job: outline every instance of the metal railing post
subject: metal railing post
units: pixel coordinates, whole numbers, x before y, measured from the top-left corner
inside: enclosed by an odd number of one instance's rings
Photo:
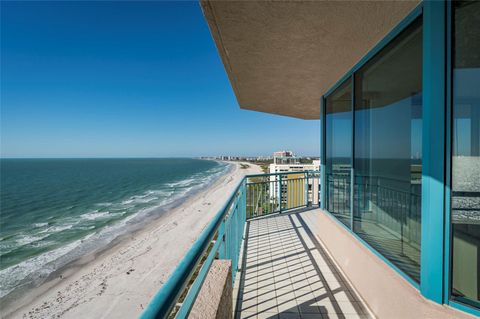
[[[306,186],[305,193],[308,195],[304,198],[306,198],[306,205],[304,206],[308,207],[310,202],[310,191],[309,193],[310,184],[309,173],[307,173],[307,185],[304,186]],[[313,179],[312,181],[312,207],[313,205]]]
[[[282,213],[282,209],[283,195],[283,189],[282,180],[282,176],[283,175],[279,174],[279,209],[280,213]]]

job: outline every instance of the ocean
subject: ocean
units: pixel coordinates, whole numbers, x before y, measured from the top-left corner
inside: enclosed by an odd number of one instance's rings
[[[166,158],[164,159],[0,159],[0,298],[4,298],[13,291],[41,284],[53,272],[87,253],[103,248],[118,236],[129,232],[161,214],[209,185],[230,169],[229,164],[214,161],[180,158]]]

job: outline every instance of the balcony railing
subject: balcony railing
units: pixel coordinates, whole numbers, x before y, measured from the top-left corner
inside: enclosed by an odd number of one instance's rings
[[[186,318],[189,313],[214,259],[227,259],[232,261],[232,280],[234,281],[238,269],[241,247],[247,219],[276,213],[280,213],[298,208],[314,207],[319,204],[319,189],[320,173],[303,171],[270,174],[250,175],[245,177],[236,188],[225,205],[217,214],[190,249],[178,265],[167,281],[153,298],[148,306],[142,314],[140,318]]]
[[[246,177],[247,211],[247,219],[286,211],[299,208],[319,205],[320,177],[320,173],[312,171],[303,171],[301,172],[292,172],[256,175],[251,175]]]
[[[225,259],[232,261],[232,281],[234,281],[238,270],[241,249],[247,220],[273,214],[278,214],[300,208],[318,207],[320,203],[320,173],[315,171],[303,171],[301,172],[287,172],[246,176],[237,186],[222,209],[217,214],[190,249],[142,314],[141,318],[184,318],[188,316],[214,259]],[[357,214],[362,212],[362,220],[375,223],[380,223],[401,234],[403,251],[403,241],[414,246],[420,239],[419,221],[421,205],[420,184],[392,179],[376,177],[354,176],[354,210]],[[326,174],[328,199],[327,208],[339,218],[344,214],[348,218],[351,184],[350,176],[345,174]],[[470,192],[453,192],[453,209],[454,214],[463,213],[462,218],[467,218],[470,210],[478,210],[479,194]],[[377,214],[371,214],[373,202]]]
[[[327,174],[326,178],[327,182],[328,203],[327,207],[329,211],[334,213],[340,218],[348,219],[350,216],[350,197],[353,198],[354,221],[360,219],[383,225],[400,236],[401,240],[407,240],[413,243],[420,243],[421,193],[421,185],[419,180],[405,181],[386,177],[374,176],[362,176],[356,175],[354,179],[354,196],[351,197],[351,179],[349,174]]]

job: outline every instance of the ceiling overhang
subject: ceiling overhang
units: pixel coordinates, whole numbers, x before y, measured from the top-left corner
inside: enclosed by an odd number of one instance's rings
[[[330,88],[417,6],[420,1],[303,1],[295,2],[273,1],[201,1],[201,6],[234,91],[241,108],[305,119],[318,119],[320,98]]]

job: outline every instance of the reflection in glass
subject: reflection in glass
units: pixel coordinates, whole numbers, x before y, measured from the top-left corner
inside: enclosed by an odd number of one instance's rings
[[[480,2],[455,2],[454,11],[454,45],[453,98],[452,185],[452,233],[453,237],[452,252],[452,297],[458,301],[475,306],[480,307],[480,162]]]
[[[389,260],[416,281],[420,281],[421,176],[422,144],[422,35],[421,20],[417,20],[355,74],[355,102],[354,217],[354,231]]]
[[[326,205],[327,210],[337,217],[340,221],[349,226],[350,224],[350,191],[352,140],[352,89],[351,80],[349,79],[330,95],[326,98],[326,182],[327,186],[326,193],[327,197],[326,201]]]

